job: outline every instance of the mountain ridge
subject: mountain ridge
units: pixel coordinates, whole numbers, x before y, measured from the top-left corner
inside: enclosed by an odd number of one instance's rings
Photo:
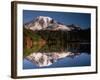
[[[36,18],[29,22],[25,24],[24,25],[25,28],[28,29],[35,31],[36,30],[52,30],[56,31],[59,30],[68,31],[77,30],[81,30],[80,26],[74,24],[68,25],[66,25],[53,19],[53,18],[46,16],[37,16]]]

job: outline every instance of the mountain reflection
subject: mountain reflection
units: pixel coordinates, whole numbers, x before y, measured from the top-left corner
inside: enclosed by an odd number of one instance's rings
[[[86,43],[74,42],[62,43],[64,42],[60,43],[61,42],[57,43],[52,41],[53,42],[46,43],[45,45],[38,49],[38,52],[34,52],[27,56],[25,58],[30,61],[34,64],[40,67],[47,66],[51,65],[56,62],[60,60],[58,59],[68,58],[66,57],[74,58],[74,57],[79,55],[83,53],[90,54],[90,43]]]

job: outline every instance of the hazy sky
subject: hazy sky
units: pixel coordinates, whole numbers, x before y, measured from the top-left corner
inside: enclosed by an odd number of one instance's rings
[[[38,16],[48,16],[52,18],[57,21],[67,25],[68,24],[75,24],[80,25],[81,28],[87,28],[91,26],[90,23],[91,25],[91,14],[85,13],[78,13],[64,12],[58,12],[44,11],[39,11],[27,10],[23,10],[23,22],[25,23],[30,21],[34,19]]]

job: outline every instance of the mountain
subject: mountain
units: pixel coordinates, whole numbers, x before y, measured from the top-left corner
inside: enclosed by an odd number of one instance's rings
[[[35,31],[36,30],[54,30],[54,31],[59,30],[63,30],[70,31],[74,30],[78,30],[82,29],[78,26],[73,24],[71,25],[66,25],[59,22],[58,22],[52,18],[47,16],[39,16],[37,17],[33,20],[25,24],[24,25],[25,28],[28,29]]]

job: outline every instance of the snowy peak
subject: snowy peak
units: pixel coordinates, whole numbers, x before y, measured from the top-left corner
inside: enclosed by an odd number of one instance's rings
[[[51,25],[55,23],[55,22],[51,17],[43,16],[37,16],[39,17],[35,17],[37,18],[32,21],[26,24],[25,23],[25,28],[33,30],[39,30],[44,29]]]
[[[45,16],[39,16],[35,19],[40,22],[43,21],[45,23],[50,23],[53,19],[51,17]]]
[[[70,31],[76,29],[77,29],[81,28],[74,25],[65,25],[61,23],[58,22],[52,18],[47,16],[39,16],[37,17],[33,20],[25,24],[24,27],[27,29],[34,30],[32,31],[37,30],[55,30],[53,31],[59,30],[63,30]]]
[[[51,17],[44,16],[40,16],[36,18],[36,21],[40,24],[43,29],[44,29],[53,24],[56,23]]]

